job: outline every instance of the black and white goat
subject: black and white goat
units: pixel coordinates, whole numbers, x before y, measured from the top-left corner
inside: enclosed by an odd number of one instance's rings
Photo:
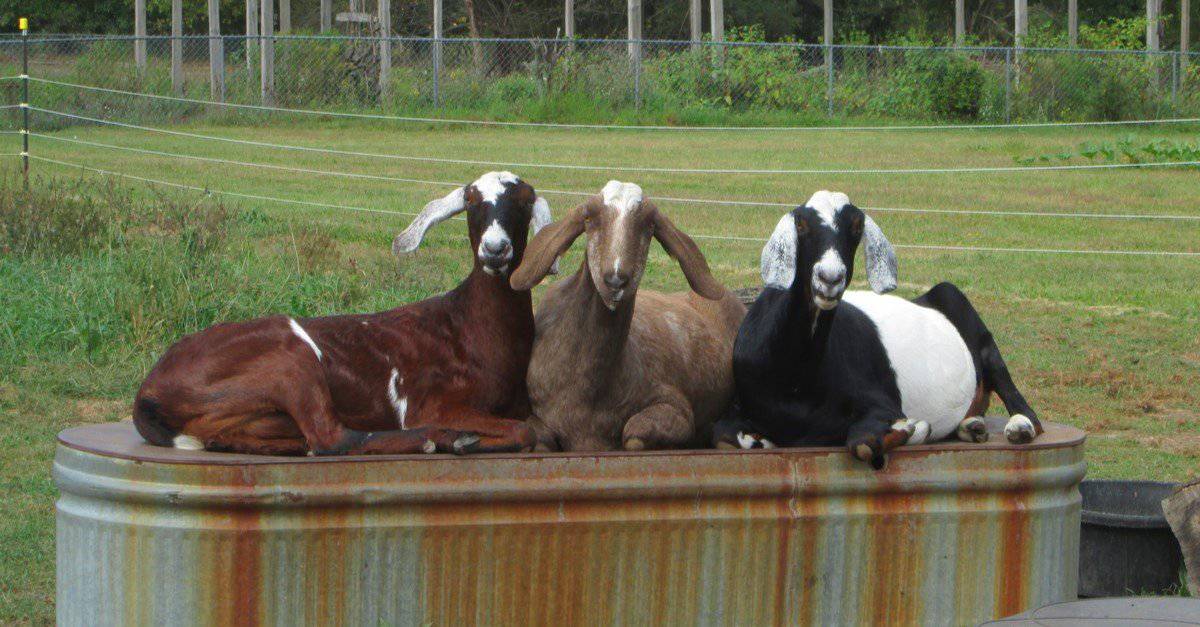
[[[952,284],[942,283],[911,301],[883,294],[896,288],[896,261],[893,249],[879,227],[843,194],[820,191],[805,204],[782,217],[760,257],[764,289],[750,309],[738,333],[733,353],[738,415],[719,424],[714,434],[717,446],[746,448],[846,444],[853,455],[881,469],[887,452],[904,444],[939,440],[953,433],[965,441],[983,442],[988,438],[983,418],[992,391],[1000,396],[1011,416],[1004,431],[1009,442],[1027,443],[1043,430],[1035,414],[1015,386],[993,337],[965,295]],[[845,291],[852,277],[855,251],[863,238],[870,291]]]

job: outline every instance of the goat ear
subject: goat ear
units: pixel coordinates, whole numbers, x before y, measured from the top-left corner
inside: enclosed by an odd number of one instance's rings
[[[419,246],[429,228],[463,211],[466,207],[466,187],[460,187],[446,196],[429,202],[404,232],[398,235],[393,242],[393,253],[398,254],[411,252]]]
[[[664,248],[679,264],[692,290],[709,300],[720,300],[727,293],[724,287],[712,276],[705,258],[693,239],[677,228],[662,212],[654,210],[654,236]]]
[[[760,262],[762,279],[765,287],[789,290],[795,280],[798,240],[796,219],[790,211],[780,219],[767,243],[762,250]]]
[[[898,266],[897,260],[893,246],[885,236],[880,228],[868,215],[865,219],[863,235],[865,242],[864,252],[867,277],[870,285],[875,292],[881,294],[892,291],[897,288]]]
[[[541,228],[527,245],[522,262],[509,278],[512,288],[519,291],[528,290],[543,280],[557,262],[558,259],[584,231],[586,211],[584,204],[574,208],[568,216],[559,221]]]
[[[535,236],[553,221],[548,202],[542,197],[538,196],[535,200],[532,207],[532,216],[531,225]],[[547,273],[555,275],[559,273],[559,260],[556,258]]]

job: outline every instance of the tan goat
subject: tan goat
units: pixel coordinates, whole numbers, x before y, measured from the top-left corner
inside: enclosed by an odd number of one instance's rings
[[[587,249],[579,271],[551,287],[535,314],[536,336],[527,379],[533,410],[530,423],[538,437],[539,448],[554,450],[633,450],[707,445],[713,422],[727,411],[733,394],[731,349],[746,308],[712,276],[700,249],[646,198],[637,185],[610,180],[599,195],[589,199],[563,219],[545,228],[529,243],[523,262],[510,279],[516,290],[529,290],[546,276],[558,257],[582,234],[587,232]],[[652,236],[678,261],[693,291],[671,294],[646,291],[636,297]]]

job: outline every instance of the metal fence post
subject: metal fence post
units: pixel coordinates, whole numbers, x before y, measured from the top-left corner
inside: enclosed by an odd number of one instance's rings
[[[1012,78],[1012,48],[1005,48],[1005,122],[1011,122]]]
[[[29,144],[30,130],[29,115],[30,111],[29,94],[28,34],[28,18],[20,18],[19,22],[22,38],[22,100],[21,107],[23,115],[22,142],[22,162],[24,189],[28,192],[29,158]]]

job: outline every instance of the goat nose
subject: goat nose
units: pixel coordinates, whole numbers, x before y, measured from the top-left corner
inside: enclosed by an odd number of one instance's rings
[[[822,267],[818,269],[818,278],[823,282],[830,285],[835,285],[842,282],[845,277],[845,267],[833,268]]]
[[[483,243],[484,251],[489,254],[498,256],[505,253],[509,249],[510,245],[508,240],[488,240]]]
[[[623,289],[629,283],[629,277],[626,275],[613,272],[608,272],[603,279],[606,286],[613,290]]]

